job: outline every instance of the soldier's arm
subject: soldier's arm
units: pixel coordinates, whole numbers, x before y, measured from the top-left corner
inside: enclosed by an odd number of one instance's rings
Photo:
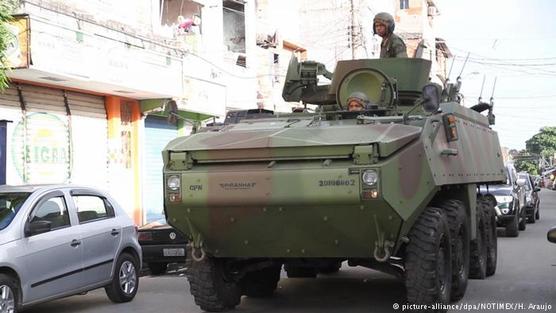
[[[395,38],[397,39],[392,42],[392,46],[391,48],[395,57],[398,58],[407,58],[407,53],[405,44],[402,39]]]

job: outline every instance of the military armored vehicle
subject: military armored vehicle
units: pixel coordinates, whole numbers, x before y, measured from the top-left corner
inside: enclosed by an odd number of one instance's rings
[[[489,128],[489,118],[459,104],[458,84],[443,87],[429,83],[430,62],[422,59],[383,59],[339,61],[333,74],[318,62],[298,62],[294,57],[290,63],[283,95],[284,99],[318,106],[314,113],[304,112],[247,120],[172,140],[163,151],[165,210],[169,223],[190,238],[188,278],[191,292],[197,304],[205,311],[225,311],[239,305],[241,296],[264,297],[272,295],[280,278],[282,265],[289,277],[315,277],[320,274],[338,271],[345,260],[349,266],[363,266],[396,275],[405,281],[408,302],[416,304],[449,303],[463,298],[469,277],[482,279],[495,273],[497,253],[494,208],[496,201],[492,195],[479,193],[480,185],[504,182],[505,175],[497,133]],[[347,102],[355,94],[366,103],[363,111],[347,112]]]

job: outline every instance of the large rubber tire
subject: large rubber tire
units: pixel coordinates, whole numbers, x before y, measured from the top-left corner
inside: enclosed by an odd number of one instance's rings
[[[540,219],[540,206],[541,205],[537,204],[537,210],[535,214],[535,219],[538,220]]]
[[[238,283],[226,278],[223,263],[221,260],[209,257],[206,257],[203,261],[197,262],[192,262],[186,273],[190,286],[190,291],[194,298],[195,302],[202,310],[210,312],[219,312],[232,309],[240,303],[241,293],[241,289]]]
[[[148,267],[152,275],[161,275],[166,273],[167,269],[168,263],[148,263]]]
[[[419,217],[408,234],[409,242],[406,247],[405,266],[405,282],[407,293],[407,301],[411,304],[425,304],[429,305],[435,303],[446,304],[450,303],[451,281],[452,276],[451,245],[450,230],[447,216],[443,210],[429,206]]]
[[[491,202],[485,199],[478,204],[480,205],[484,215],[487,228],[487,248],[486,277],[491,276],[495,274],[497,265],[497,236],[496,219],[496,215],[495,210]]]
[[[511,237],[518,237],[519,235],[518,224],[519,226],[519,219],[518,215],[514,215],[514,219],[507,225],[506,226],[505,230],[506,236]]]
[[[281,266],[275,266],[262,269],[257,271],[249,272],[240,280],[240,284],[242,293],[250,297],[268,297],[272,296],[277,287],[277,284],[280,278]]]
[[[304,267],[285,265],[284,268],[287,274],[288,279],[289,278],[315,278],[317,275],[317,270],[316,268]]]
[[[458,200],[446,200],[434,205],[436,205],[443,209],[446,213],[450,230],[452,255],[452,271],[451,294],[451,301],[457,301],[463,298],[468,284],[470,251],[470,243],[469,226],[464,203]]]
[[[12,277],[5,274],[0,274],[0,312],[8,312],[17,313],[18,309],[19,293],[19,285],[16,279]]]
[[[476,215],[477,226],[476,229],[476,239],[471,242],[470,269],[470,273],[469,277],[473,279],[484,279],[486,276],[487,261],[488,247],[488,224],[486,221],[486,216],[481,208],[480,201],[477,202]]]
[[[122,253],[117,260],[111,283],[105,287],[106,294],[111,301],[117,303],[122,303],[131,301],[136,295],[139,285],[138,261],[130,253]]]
[[[521,219],[520,219],[518,227],[519,231],[523,231],[526,230],[527,221],[527,217],[525,208],[522,209]]]

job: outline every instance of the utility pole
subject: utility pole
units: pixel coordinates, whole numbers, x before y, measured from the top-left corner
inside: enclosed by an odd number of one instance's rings
[[[352,59],[355,59],[355,15],[354,4],[354,0],[350,0],[351,20],[351,27],[350,31],[351,35],[351,45],[352,55]]]

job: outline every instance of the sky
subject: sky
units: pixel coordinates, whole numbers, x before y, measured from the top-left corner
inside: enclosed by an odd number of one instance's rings
[[[502,146],[520,150],[525,148],[525,142],[535,134],[544,126],[556,126],[556,0],[530,0],[526,1],[510,0],[435,0],[441,13],[435,20],[438,37],[445,39],[448,46],[456,58],[449,78],[453,82],[462,71],[463,86],[461,91],[465,98],[464,105],[469,107],[477,103],[484,79],[483,100],[489,101],[496,80],[494,91],[494,113],[496,117],[496,123],[492,128],[498,132]],[[462,67],[469,52],[469,58],[465,67]],[[449,62],[448,69],[452,66]]]

